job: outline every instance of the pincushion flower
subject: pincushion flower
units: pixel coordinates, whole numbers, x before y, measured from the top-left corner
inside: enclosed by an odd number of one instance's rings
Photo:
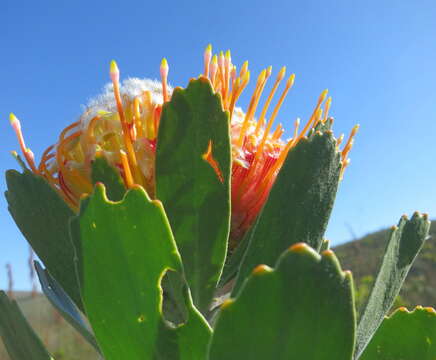
[[[160,69],[160,81],[129,79],[120,84],[118,67],[113,60],[110,69],[111,84],[107,86],[103,94],[90,102],[88,107],[81,117],[62,131],[56,144],[46,148],[37,166],[32,152],[25,144],[19,120],[12,114],[10,119],[19,141],[24,158],[32,171],[44,177],[73,210],[77,211],[81,195],[92,192],[91,165],[96,156],[103,156],[120,174],[128,189],[137,184],[143,186],[151,197],[155,197],[155,155],[162,105],[171,100],[172,89],[168,84],[168,62],[163,58]],[[283,139],[284,127],[280,123],[273,130],[273,126],[283,102],[294,83],[295,74],[288,77],[275,105],[271,105],[281,83],[285,80],[286,67],[280,70],[262,106],[258,106],[264,89],[272,74],[272,67],[265,68],[259,75],[247,109],[243,110],[235,105],[251,79],[247,61],[242,65],[239,72],[231,60],[230,51],[213,56],[210,44],[205,50],[203,76],[209,80],[215,92],[221,95],[223,109],[229,111],[231,122],[232,166],[231,193],[232,215],[230,248],[234,246],[252,224],[263,205],[288,153],[310,130],[315,129],[317,125],[332,120],[328,116],[332,98],[327,98],[327,89],[322,92],[310,117],[300,130],[300,119],[295,120],[293,135],[288,141]],[[350,161],[347,156],[352,146],[358,127],[355,126],[341,151],[342,173]],[[209,150],[203,157],[220,175]],[[337,141],[338,148],[343,139],[343,134]]]

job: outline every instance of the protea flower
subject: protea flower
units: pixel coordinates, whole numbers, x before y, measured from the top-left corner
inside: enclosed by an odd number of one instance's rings
[[[19,120],[11,113],[11,123],[17,135],[25,160],[32,171],[44,177],[73,210],[78,210],[79,200],[83,194],[92,192],[91,163],[97,155],[102,156],[118,170],[127,188],[138,184],[144,187],[152,198],[155,193],[154,167],[159,124],[163,103],[170,101],[172,89],[168,84],[168,62],[163,58],[160,68],[161,81],[129,79],[120,84],[118,67],[113,60],[110,67],[111,84],[107,86],[104,94],[91,101],[87,109],[80,118],[62,131],[56,144],[47,148],[37,166],[33,154],[26,146],[22,134]],[[229,112],[231,118],[232,168],[232,205],[231,248],[243,235],[253,222],[266,200],[288,152],[312,129],[320,123],[332,120],[328,116],[332,98],[327,98],[327,90],[322,91],[311,116],[300,130],[300,119],[295,120],[293,135],[289,140],[281,139],[285,129],[279,123],[274,130],[273,125],[282,104],[294,83],[295,75],[290,75],[285,82],[285,86],[267,119],[267,113],[280,84],[285,79],[286,67],[281,68],[263,105],[259,107],[260,99],[266,84],[272,75],[272,68],[268,67],[259,74],[248,108],[244,111],[235,105],[250,80],[250,72],[246,61],[238,72],[231,60],[230,51],[213,56],[210,44],[205,50],[203,76],[209,80],[215,92],[221,95],[223,108]],[[349,162],[347,156],[353,144],[353,138],[358,130],[355,126],[341,152],[343,172]],[[205,154],[204,159],[214,166],[213,159]],[[338,147],[343,139],[343,135],[337,141]]]

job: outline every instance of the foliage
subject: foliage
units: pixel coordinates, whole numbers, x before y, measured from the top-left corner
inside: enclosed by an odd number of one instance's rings
[[[340,179],[345,166],[329,123],[321,123],[287,153],[282,169],[257,220],[236,249],[227,250],[231,223],[230,182],[231,167],[229,118],[207,80],[191,80],[187,88],[175,90],[171,100],[163,106],[157,147],[156,200],[139,185],[128,186],[126,193],[114,169],[99,158],[92,168],[93,192],[81,200],[77,215],[68,208],[53,187],[40,176],[27,170],[21,174],[11,170],[7,175],[9,208],[17,224],[40,257],[46,269],[38,268],[44,291],[54,306],[92,344],[97,344],[104,358],[137,360],[158,359],[266,359],[385,359],[394,354],[409,360],[434,355],[436,313],[432,310],[416,310],[408,317],[397,311],[389,320],[385,319],[412,264],[426,240],[430,224],[426,216],[416,213],[409,219],[403,216],[396,227],[391,228],[382,262],[374,281],[367,279],[367,300],[357,318],[351,273],[343,269],[323,238]],[[0,332],[12,360],[31,359],[50,359],[49,355],[15,304],[2,293],[0,304]],[[395,345],[399,329],[409,332],[407,344]],[[79,308],[92,325],[92,334],[80,317]]]

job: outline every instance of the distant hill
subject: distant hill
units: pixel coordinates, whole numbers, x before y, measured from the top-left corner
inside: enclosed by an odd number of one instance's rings
[[[362,305],[365,301],[379,269],[381,261],[388,239],[389,230],[382,230],[363,237],[363,238],[338,246],[333,249],[338,257],[343,269],[348,269],[352,271],[357,289],[357,297],[358,305]],[[436,307],[436,221],[433,221],[430,230],[430,239],[427,240],[422,250],[415,261],[407,277],[396,303],[397,306],[404,305],[402,306],[412,307],[419,305]]]

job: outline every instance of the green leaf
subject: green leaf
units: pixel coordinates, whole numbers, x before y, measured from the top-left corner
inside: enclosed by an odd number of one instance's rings
[[[12,360],[49,360],[53,359],[45,348],[43,344],[27,322],[15,300],[10,300],[4,292],[0,290],[0,335],[2,338],[7,351]]]
[[[404,308],[399,309],[389,317],[384,319],[381,325],[360,358],[362,360],[436,360],[436,311],[431,308],[427,308],[417,307],[414,311],[409,312]]]
[[[186,320],[187,316],[184,301],[183,291],[185,286],[185,282],[180,280],[176,273],[168,273],[163,279],[162,284],[164,295],[164,311],[169,320],[173,321],[175,323],[180,323]],[[105,186],[108,199],[115,201],[121,201],[127,189],[119,173],[113,166],[108,163],[105,157],[98,155],[92,163],[92,181],[94,185],[97,183],[103,183]]]
[[[69,324],[71,324],[99,353],[100,351],[88,324],[84,321],[78,309],[72,301],[60,286],[55,279],[51,276],[47,270],[42,268],[41,264],[35,260],[34,264],[41,286],[43,292],[51,303],[59,312]]]
[[[7,190],[5,194],[9,207],[10,212],[20,230],[49,271],[79,308],[83,310],[73,261],[74,255],[74,249],[69,236],[69,220],[75,214],[53,188],[47,182],[44,178],[27,171],[20,173],[14,170],[6,171]]]
[[[234,291],[236,293],[248,275],[257,264],[273,265],[278,257],[287,247],[298,242],[305,242],[318,251],[321,245],[336,195],[341,168],[340,155],[337,149],[336,142],[331,131],[323,133],[316,133],[308,138],[303,138],[289,153],[282,167],[272,188],[268,199],[254,226],[248,248],[240,268]]]
[[[175,271],[183,275],[182,263],[161,203],[157,200],[151,201],[143,189],[139,187],[129,190],[121,202],[115,203],[107,200],[104,185],[99,184],[91,197],[81,204],[80,215],[71,222],[71,231],[77,251],[77,266],[85,309],[105,359],[110,360],[126,359],[133,360],[161,359],[168,360],[174,359],[181,360],[204,359],[210,335],[210,329],[198,311],[193,307],[189,292],[185,295],[186,307],[188,311],[188,322],[176,328],[170,327],[165,320],[162,311],[162,297],[161,280],[167,270]]]
[[[219,286],[223,286],[224,285],[234,278],[238,271],[241,264],[243,258],[247,250],[249,243],[252,231],[254,230],[252,226],[247,232],[232,254],[228,254],[228,261],[227,259],[221,276]]]
[[[223,111],[220,96],[214,93],[208,80],[204,78],[191,81],[186,89],[176,88],[173,93],[170,102],[164,105],[159,127],[156,156],[156,197],[163,202],[183,261],[187,280],[191,289],[195,305],[204,313],[208,309],[225,260],[230,223],[230,171],[231,157],[229,133],[229,114]],[[217,165],[219,176],[211,164],[202,158],[207,151],[210,143],[212,147],[212,156]]]
[[[327,239],[323,239],[323,242],[322,243],[319,251],[321,252],[326,250],[330,249],[330,241]]]
[[[420,215],[417,211],[409,221],[405,215],[400,220],[398,226],[392,227],[389,241],[387,245],[381,266],[367,303],[362,313],[358,324],[356,341],[357,339],[355,359],[359,358],[364,349],[390,309],[414,260],[421,249],[429,232],[430,224],[426,215]]]
[[[238,360],[242,359],[259,360],[267,359],[282,360],[298,360],[302,359],[325,360],[351,360],[354,346],[355,320],[351,273],[341,271],[339,263],[332,251],[325,251],[320,255],[304,243],[293,245],[280,257],[275,270],[263,265],[258,266],[244,284],[237,298],[225,302],[218,317],[210,348],[209,360]]]
[[[124,183],[118,171],[112,166],[111,166],[103,156],[97,156],[92,163],[92,173],[91,171],[92,182],[94,185],[98,182],[105,184],[108,198],[113,201],[120,201],[123,197],[126,191]]]

